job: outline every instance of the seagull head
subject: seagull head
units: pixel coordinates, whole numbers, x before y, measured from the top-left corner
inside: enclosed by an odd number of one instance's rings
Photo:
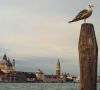
[[[89,4],[86,9],[89,11],[92,11],[92,7],[94,7],[94,6]]]
[[[88,7],[89,8],[95,7],[94,6],[89,4]]]

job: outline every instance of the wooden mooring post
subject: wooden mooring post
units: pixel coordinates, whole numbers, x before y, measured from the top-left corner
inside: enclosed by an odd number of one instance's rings
[[[80,33],[79,42],[78,48],[79,52],[79,56],[80,68],[80,90],[96,90],[97,88],[96,89],[97,75],[97,69],[98,53],[98,47],[97,45],[95,33],[93,24],[87,23],[83,23],[85,24],[82,24]]]

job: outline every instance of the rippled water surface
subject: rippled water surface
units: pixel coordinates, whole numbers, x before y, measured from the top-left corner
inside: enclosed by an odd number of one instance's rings
[[[0,83],[0,90],[79,90],[79,84],[77,83]],[[100,84],[96,85],[98,86],[98,90],[100,90]]]

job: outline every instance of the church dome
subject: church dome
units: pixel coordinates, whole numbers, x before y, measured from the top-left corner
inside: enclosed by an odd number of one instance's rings
[[[38,73],[43,74],[43,71],[40,69],[39,69],[35,72]]]
[[[7,60],[7,57],[6,52],[3,57],[3,60]]]

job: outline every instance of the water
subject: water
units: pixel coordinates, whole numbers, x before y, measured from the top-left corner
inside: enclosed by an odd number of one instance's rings
[[[79,84],[77,83],[0,83],[0,90],[79,90]],[[100,90],[100,83],[96,85],[98,86],[97,89],[98,90]]]

